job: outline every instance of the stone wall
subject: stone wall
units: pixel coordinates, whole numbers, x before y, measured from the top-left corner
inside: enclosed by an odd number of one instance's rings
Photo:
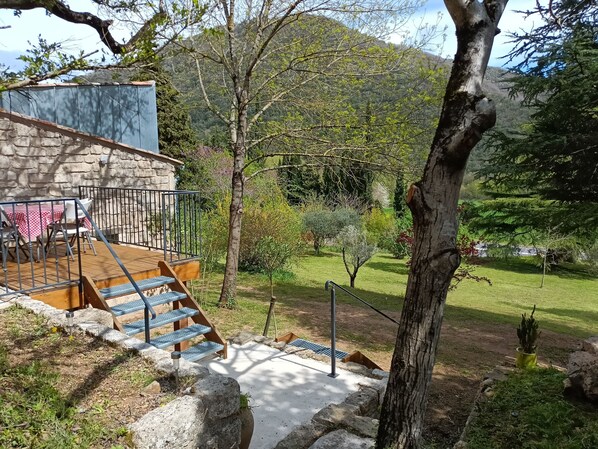
[[[0,166],[3,172],[0,178],[0,200],[21,200],[55,198],[78,196],[78,185],[109,187],[119,187],[168,190],[175,188],[175,169],[182,163],[171,158],[125,145],[106,139],[79,132],[53,123],[0,110]]]

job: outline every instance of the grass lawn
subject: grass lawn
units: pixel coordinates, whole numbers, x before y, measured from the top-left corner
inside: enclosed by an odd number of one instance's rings
[[[493,285],[466,280],[461,283],[456,290],[449,292],[445,317],[448,322],[463,322],[471,320],[482,323],[502,323],[516,327],[522,313],[531,311],[533,305],[537,304],[536,318],[541,321],[542,329],[582,338],[595,333],[598,319],[598,279],[579,266],[566,266],[548,274],[543,288],[539,288],[541,277],[540,271],[532,257],[508,260],[482,260],[483,265],[475,266],[474,274],[488,277]],[[329,279],[348,287],[349,281],[339,254],[325,251],[321,256],[307,255],[302,257],[291,273],[280,274],[275,284],[275,294],[281,303],[329,303],[329,294],[324,289],[324,282]],[[382,310],[400,312],[406,286],[408,270],[404,260],[395,259],[389,254],[379,253],[360,270],[356,282],[356,293]],[[265,275],[241,273],[239,277],[238,313],[240,321],[228,319],[222,330],[227,334],[236,330],[241,326],[248,326],[257,332],[262,330],[269,301],[268,281]],[[217,276],[213,276],[211,291],[204,305],[217,313],[213,306],[218,294]],[[298,317],[278,315],[280,325],[284,328],[297,324]],[[339,292],[337,296],[340,314],[344,304],[359,305]]]
[[[542,332],[539,341],[539,361],[546,364],[565,365],[568,356],[580,339],[598,332],[598,280],[579,266],[567,266],[548,274],[543,288],[539,288],[541,274],[533,259],[520,258],[509,260],[484,260],[474,270],[475,275],[488,277],[493,284],[464,280],[455,291],[449,292],[424,432],[431,447],[447,447],[447,443],[455,442],[467,418],[482,376],[498,364],[512,361],[517,343],[516,328],[524,312],[531,312],[533,305],[537,305],[536,316]],[[291,331],[307,339],[325,344],[329,341],[330,312],[329,307],[329,293],[324,290],[324,282],[329,279],[346,287],[350,283],[339,253],[327,250],[320,256],[306,254],[290,272],[279,275],[275,284],[277,336]],[[337,348],[347,351],[360,350],[385,369],[389,368],[397,330],[396,325],[338,291],[337,322]],[[266,275],[240,273],[236,309],[230,310],[216,307],[221,274],[211,276],[208,295],[202,295],[202,304],[210,318],[226,337],[242,329],[262,334],[269,305],[269,288]],[[356,293],[398,321],[406,286],[408,270],[404,260],[397,260],[388,254],[380,253],[360,269],[356,282]],[[274,336],[274,326],[271,325],[269,336]]]
[[[565,374],[552,369],[539,369],[514,373],[505,381],[498,383],[491,398],[482,404],[478,414],[470,426],[466,440],[468,449],[501,449],[508,448],[553,449],[589,449],[598,447],[598,409],[587,404],[573,403],[566,400],[562,393]]]

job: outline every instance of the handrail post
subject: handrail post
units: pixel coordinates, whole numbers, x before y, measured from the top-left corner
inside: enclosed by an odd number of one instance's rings
[[[150,342],[150,327],[149,320],[150,322],[149,315],[149,309],[147,305],[145,305],[144,310],[144,318],[145,332],[144,334],[145,338],[145,342],[149,344]]]
[[[80,203],[76,201],[75,204],[75,217],[76,235],[77,245],[78,261],[79,279],[78,288],[80,304],[84,304],[83,285],[83,271],[82,264],[81,247],[79,229],[80,225],[79,224],[79,213]]]
[[[330,281],[327,281],[325,285],[326,291],[330,286],[331,304],[331,373],[327,376],[334,378],[338,377],[338,374],[336,372],[336,294],[334,286],[332,285]]]

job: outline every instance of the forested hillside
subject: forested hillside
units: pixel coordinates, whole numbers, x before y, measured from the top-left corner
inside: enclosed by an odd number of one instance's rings
[[[393,190],[394,178],[399,170],[406,184],[419,177],[426,158],[438,115],[446,81],[450,72],[451,62],[416,49],[410,49],[364,38],[371,61],[347,61],[344,67],[345,73],[330,71],[317,81],[297,88],[283,101],[276,102],[260,119],[250,135],[256,141],[266,136],[278,134],[277,138],[267,139],[252,150],[255,156],[265,147],[286,153],[306,153],[324,140],[331,146],[344,146],[353,158],[378,163],[371,167],[385,183],[389,191]],[[176,52],[175,56],[162,58],[161,66],[172,79],[168,82],[181,94],[177,97],[189,114],[199,142],[204,146],[227,149],[229,134],[224,123],[207,105],[205,95],[218,110],[226,110],[231,101],[229,86],[222,67],[205,61],[201,64],[184,53]],[[498,68],[488,68],[484,89],[497,105],[497,130],[515,129],[529,118],[529,112],[507,94],[508,72]],[[355,33],[338,23],[327,19],[313,17],[299,26],[289,28],[280,39],[292,40],[297,34],[307,41],[329,39],[336,35]],[[300,178],[302,184],[348,183],[347,179],[369,175],[359,167],[344,167],[325,179],[321,169],[303,169]],[[137,76],[131,72],[95,73],[86,78],[92,81],[126,81]],[[469,166],[471,171],[479,169],[486,156],[485,138],[472,154]],[[268,73],[275,73],[287,55],[277,54],[268,59]],[[313,165],[295,156],[293,160],[278,158],[263,163],[285,163]],[[294,74],[282,72],[276,74],[278,84],[292,84]],[[351,76],[348,72],[363,73],[359,64],[370,64],[376,67],[366,76]],[[186,45],[202,46],[201,36],[187,41]],[[263,102],[269,101],[269,92],[262,92]],[[259,97],[252,108],[257,109],[261,105]],[[473,176],[467,176],[466,184],[473,181]],[[324,191],[314,193],[326,195]]]

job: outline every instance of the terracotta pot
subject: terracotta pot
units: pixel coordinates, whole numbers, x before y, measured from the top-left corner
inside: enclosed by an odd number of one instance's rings
[[[239,415],[241,422],[241,440],[240,444],[239,449],[248,449],[250,444],[253,433],[254,427],[254,420],[253,415],[250,408],[245,408],[240,410]]]
[[[535,368],[537,365],[537,353],[530,354],[523,352],[521,348],[517,348],[516,365],[517,368],[527,369],[531,368]]]

